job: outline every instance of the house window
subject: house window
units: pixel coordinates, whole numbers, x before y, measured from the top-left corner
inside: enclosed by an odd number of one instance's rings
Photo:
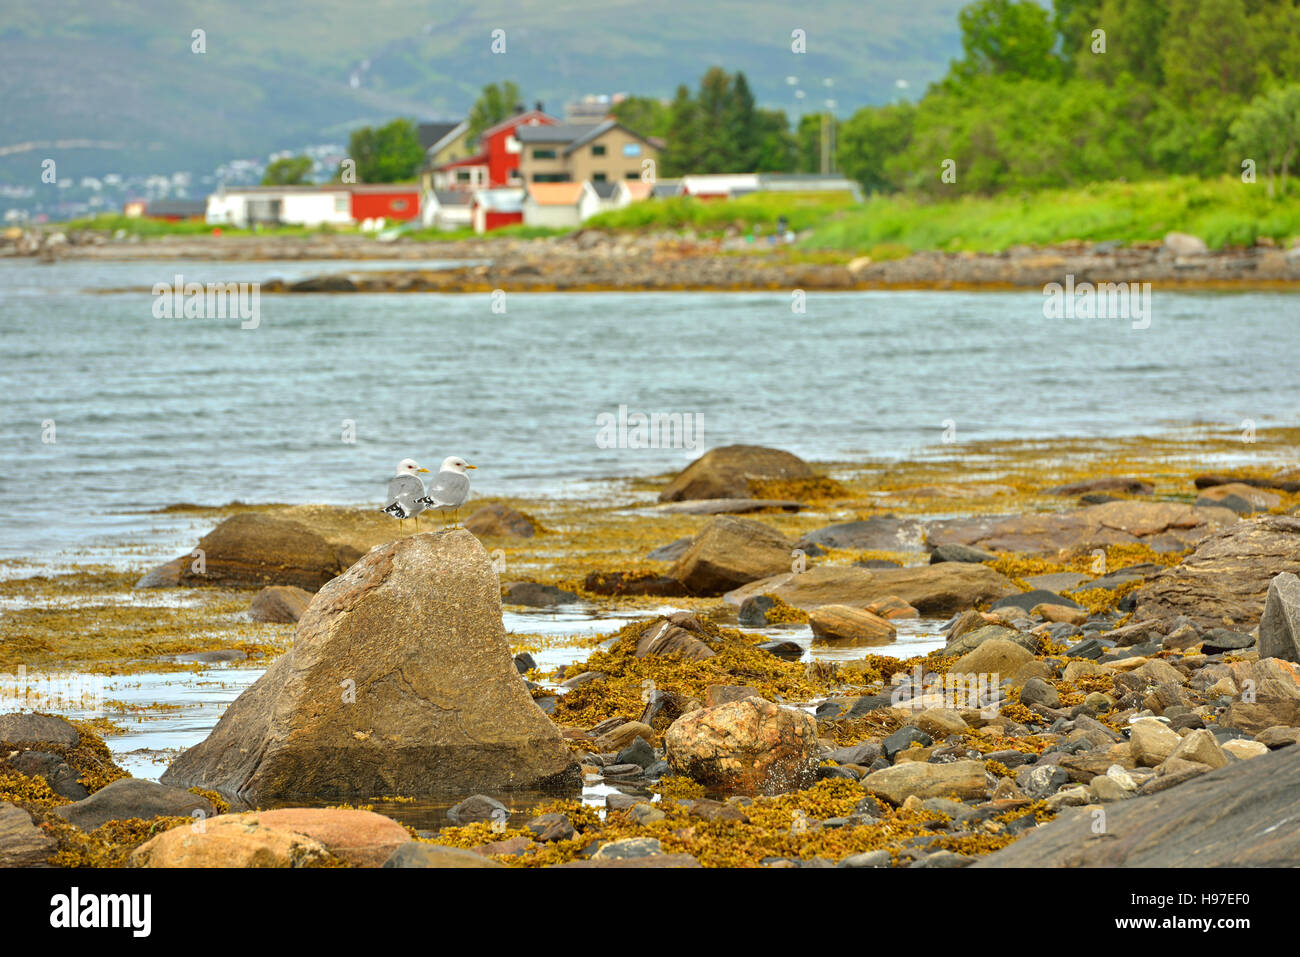
[[[337,213],[344,213],[348,211],[348,196],[336,196],[334,200],[334,211]]]
[[[395,211],[404,211],[407,207],[407,201],[403,199],[393,199],[390,204],[390,208]]]
[[[556,150],[552,149],[533,149],[533,160],[554,160],[556,157]]]
[[[604,182],[608,179],[606,173],[602,172],[597,172],[592,174],[593,181],[598,182]]]
[[[622,152],[625,157],[633,157],[640,156],[642,152],[642,146],[638,143],[628,143],[623,145]]]
[[[568,174],[562,173],[536,173],[533,177],[533,182],[540,183],[548,183],[569,182]]]
[[[640,173],[636,171],[632,171],[625,173],[625,180],[638,180],[640,177]]]
[[[456,182],[467,183],[471,181],[471,171],[462,169],[456,172]]]
[[[606,155],[606,146],[602,144],[603,145],[593,145],[591,151],[593,156],[602,156]]]

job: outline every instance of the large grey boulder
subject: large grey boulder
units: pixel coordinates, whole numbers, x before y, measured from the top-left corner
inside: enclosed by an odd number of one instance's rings
[[[464,528],[409,536],[375,548],[320,590],[298,625],[295,645],[230,706],[209,737],[177,758],[161,779],[164,784],[213,789],[236,801],[254,804],[289,798],[345,798],[542,788],[577,784],[580,771],[559,731],[533,702],[514,665],[502,624],[499,580],[481,543]]]

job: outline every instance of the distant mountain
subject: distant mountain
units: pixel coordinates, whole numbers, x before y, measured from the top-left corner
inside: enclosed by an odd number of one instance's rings
[[[798,76],[808,109],[818,109],[832,95],[840,113],[897,98],[904,80],[907,95],[919,95],[959,51],[956,12],[965,0],[829,0],[801,5],[784,0],[602,0],[473,0],[455,5],[414,0],[276,0],[270,4],[245,0],[57,0],[39,4],[6,4],[0,13],[0,182],[20,182],[39,175],[40,159],[54,155],[69,174],[211,168],[225,159],[257,156],[310,142],[345,141],[350,128],[403,115],[424,119],[461,116],[487,82],[513,78],[528,97],[560,112],[565,101],[589,92],[670,96],[681,81],[692,85],[711,64],[745,71],[761,104],[798,111],[788,76]],[[806,31],[807,53],[791,53],[791,33]],[[191,53],[192,31],[205,30],[206,53]],[[506,53],[491,53],[492,32],[505,30]]]

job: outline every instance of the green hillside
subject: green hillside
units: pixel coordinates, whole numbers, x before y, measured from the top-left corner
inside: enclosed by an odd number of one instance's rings
[[[816,109],[828,95],[821,79],[830,78],[840,111],[894,99],[899,78],[915,93],[942,74],[958,49],[957,0],[902,6],[887,0],[835,0],[794,10],[783,0],[724,0],[708,4],[615,0],[597,5],[569,0],[488,0],[442,10],[416,0],[373,0],[362,7],[339,0],[284,0],[272,5],[237,0],[203,3],[192,0],[58,0],[50,4],[5,5],[0,11],[0,99],[5,105],[0,141],[0,179],[21,179],[38,148],[23,145],[74,140],[98,141],[95,148],[63,146],[72,171],[87,157],[91,169],[150,170],[180,168],[332,139],[345,143],[348,129],[403,114],[427,119],[464,113],[483,84],[504,78],[518,80],[528,98],[559,108],[565,100],[584,93],[623,91],[664,97],[714,64],[746,71],[760,101],[795,113],[796,103],[785,77],[800,76]],[[807,54],[791,53],[791,31],[797,28],[807,33]],[[207,53],[191,54],[191,32],[206,30]],[[490,53],[492,30],[506,30],[506,53]]]

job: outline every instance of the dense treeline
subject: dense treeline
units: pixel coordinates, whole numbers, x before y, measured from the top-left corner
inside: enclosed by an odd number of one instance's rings
[[[1216,175],[1254,170],[1261,179],[1284,178],[1300,147],[1300,4],[1293,0],[1055,0],[1050,10],[1032,0],[976,0],[960,12],[964,57],[917,103],[862,109],[840,126],[837,159],[842,170],[873,190],[992,194],[1003,190],[1065,186],[1095,181],[1172,174]],[[944,160],[954,161],[955,182],[945,182],[940,174]]]

